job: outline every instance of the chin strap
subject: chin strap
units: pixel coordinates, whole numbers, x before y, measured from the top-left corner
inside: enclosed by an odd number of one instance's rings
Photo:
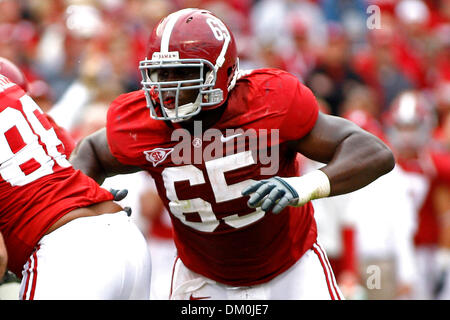
[[[228,93],[229,92],[233,89],[235,85],[237,80],[242,76],[239,65],[239,58],[237,58],[236,64],[236,68],[232,79],[227,89],[228,89]]]

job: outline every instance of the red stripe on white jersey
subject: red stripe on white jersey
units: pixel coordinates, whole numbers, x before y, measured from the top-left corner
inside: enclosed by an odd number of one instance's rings
[[[33,300],[34,298],[36,286],[37,278],[37,273],[38,273],[37,269],[38,265],[37,250],[39,250],[39,246],[36,251],[33,254],[34,262],[33,275],[33,279],[30,294],[29,300]]]
[[[30,276],[30,266],[32,262],[31,261],[31,257],[30,257],[26,264],[27,265],[26,270],[26,279],[25,284],[23,290],[22,297],[21,295],[22,300],[26,300],[26,295],[28,288]]]
[[[179,256],[177,256],[174,262],[172,272],[171,282],[171,286],[169,295],[169,299],[171,298],[173,291],[174,278],[175,270],[178,260],[180,259]]]
[[[39,250],[39,245],[36,250],[32,254],[27,262],[26,273],[26,281],[22,295],[22,300],[33,300],[34,298],[36,286],[37,278],[37,266],[38,262],[37,255],[37,250]],[[31,282],[31,287],[30,285]]]
[[[326,255],[326,253],[325,251],[320,244],[316,243],[316,244],[322,253],[325,258],[325,261],[328,267],[328,269],[330,273],[331,278],[334,289],[339,300],[343,299],[342,298],[340,291],[338,288],[338,287],[335,276],[330,263]]]
[[[316,254],[318,257],[324,271],[325,277],[327,284],[328,289],[332,300],[342,300],[339,289],[338,290],[337,285],[334,274],[332,270],[329,262],[324,250],[321,247],[317,242],[313,246],[313,250]]]

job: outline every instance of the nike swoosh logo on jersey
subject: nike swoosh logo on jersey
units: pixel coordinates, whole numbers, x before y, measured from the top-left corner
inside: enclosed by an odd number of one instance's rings
[[[242,135],[240,132],[239,134],[235,134],[227,137],[224,137],[223,134],[220,138],[220,140],[223,144],[224,143],[233,139]]]

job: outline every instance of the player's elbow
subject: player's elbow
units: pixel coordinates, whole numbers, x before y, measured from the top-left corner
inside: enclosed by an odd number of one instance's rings
[[[375,157],[375,162],[378,169],[381,175],[387,174],[389,172],[395,167],[395,159],[393,153],[389,147],[380,140],[376,145],[376,149],[374,153]]]
[[[98,156],[98,152],[96,149],[92,136],[86,137],[78,143],[75,149],[71,154],[70,161],[74,169],[82,171],[85,174],[89,176],[98,182],[104,180],[105,171],[100,162]]]

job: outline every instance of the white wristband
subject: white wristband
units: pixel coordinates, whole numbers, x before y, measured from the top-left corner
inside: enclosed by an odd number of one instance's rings
[[[315,199],[322,198],[329,196],[330,192],[330,182],[328,177],[323,171],[319,170],[315,170],[299,177],[294,177],[282,178],[295,189],[299,196],[297,206],[300,206],[311,200]]]

